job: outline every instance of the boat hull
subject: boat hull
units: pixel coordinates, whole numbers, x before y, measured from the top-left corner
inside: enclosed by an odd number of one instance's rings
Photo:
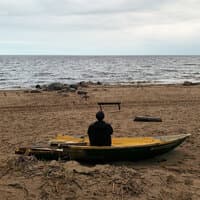
[[[132,161],[139,160],[156,156],[167,152],[173,149],[182,143],[189,135],[179,135],[179,137],[175,137],[174,139],[168,140],[167,141],[167,137],[157,137],[158,139],[162,138],[163,142],[163,143],[159,144],[145,145],[141,146],[119,147],[96,147],[90,148],[82,146],[70,146],[64,149],[64,152],[67,152],[71,160],[86,161],[98,161],[102,162],[113,161]]]

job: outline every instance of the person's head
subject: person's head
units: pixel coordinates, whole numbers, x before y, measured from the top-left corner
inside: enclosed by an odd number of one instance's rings
[[[100,111],[96,113],[96,117],[98,121],[102,121],[103,120],[105,115],[104,114],[102,111]]]

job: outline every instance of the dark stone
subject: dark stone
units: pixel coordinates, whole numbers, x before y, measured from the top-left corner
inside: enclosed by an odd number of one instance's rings
[[[39,90],[31,90],[30,93],[41,93],[41,91]]]
[[[70,92],[70,88],[63,88],[62,90],[58,90],[57,93],[66,93]]]
[[[70,86],[69,84],[70,90],[72,88],[76,90],[78,89],[79,85],[77,84],[71,84]]]
[[[76,92],[76,89],[74,88],[70,88],[70,90],[68,91],[72,92]]]
[[[182,84],[185,86],[189,86],[193,84],[193,83],[189,81],[186,81]]]
[[[102,83],[98,81],[97,84],[98,85],[102,85]]]
[[[37,89],[41,89],[41,87],[38,83],[35,87]]]
[[[198,82],[194,83],[189,81],[186,81],[182,84],[185,86],[199,85],[200,83]]]
[[[64,84],[57,82],[53,83],[52,83],[47,86],[47,90],[51,91],[58,90],[62,90],[64,88]]]
[[[63,84],[64,89],[65,88],[69,88],[69,85],[67,84]]]
[[[31,91],[27,90],[24,90],[24,93],[29,93]]]
[[[47,91],[48,89],[47,90],[48,86],[46,85],[42,85],[41,88],[43,91]]]
[[[82,81],[78,84],[82,87],[88,87],[88,83],[84,81]]]

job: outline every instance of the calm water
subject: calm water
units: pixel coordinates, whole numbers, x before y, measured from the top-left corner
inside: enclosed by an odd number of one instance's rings
[[[21,87],[26,88],[34,87],[37,84],[46,84],[54,82],[71,83],[76,83],[82,81],[92,81],[94,82],[99,81],[105,83],[131,83],[136,82],[159,83],[181,83],[185,81],[200,82],[200,56],[0,56],[0,89],[15,88]]]

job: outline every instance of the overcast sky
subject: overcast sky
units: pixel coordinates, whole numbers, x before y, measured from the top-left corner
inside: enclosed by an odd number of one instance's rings
[[[18,1],[14,0],[0,0],[0,54],[53,54],[76,55],[153,55],[157,54],[174,55],[200,55],[200,0],[22,0]]]

